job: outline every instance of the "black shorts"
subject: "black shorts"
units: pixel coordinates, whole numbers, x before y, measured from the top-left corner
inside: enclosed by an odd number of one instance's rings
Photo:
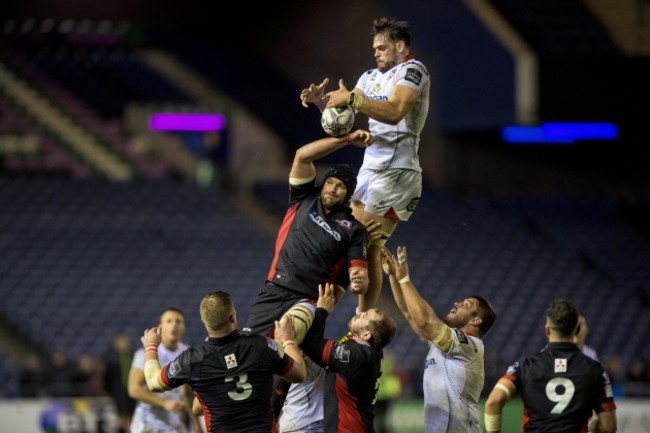
[[[284,313],[297,303],[305,300],[314,301],[303,294],[294,292],[286,288],[282,287],[268,281],[259,293],[250,311],[246,322],[242,331],[250,332],[266,336],[273,336],[274,321],[280,319]]]

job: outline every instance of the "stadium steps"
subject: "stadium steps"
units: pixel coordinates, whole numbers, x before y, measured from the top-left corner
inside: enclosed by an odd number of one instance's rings
[[[632,0],[586,0],[585,3],[590,9],[592,13],[602,24],[605,29],[611,34],[613,39],[624,53],[630,56],[646,56],[650,55],[650,3],[646,1]]]
[[[38,92],[35,88],[19,77],[3,63],[0,61],[0,80],[4,93],[12,99],[16,104],[21,106],[36,120],[61,139],[77,155],[99,173],[111,179],[121,181],[131,179],[134,174],[133,168],[118,157],[104,146],[92,135],[79,126],[48,99]]]

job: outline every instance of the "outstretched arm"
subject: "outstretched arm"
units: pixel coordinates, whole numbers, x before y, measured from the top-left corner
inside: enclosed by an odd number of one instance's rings
[[[295,181],[290,183],[300,184],[313,179],[317,173],[313,162],[349,144],[359,147],[364,148],[372,144],[373,138],[371,134],[364,130],[357,130],[342,137],[328,137],[317,140],[304,145],[296,151],[290,175],[290,179]]]
[[[340,80],[338,89],[329,92],[324,96],[327,101],[326,107],[339,107],[347,105],[351,105],[356,111],[383,123],[395,125],[401,121],[416,101],[419,95],[417,91],[409,87],[401,85],[396,85],[389,96],[388,100],[380,100],[366,99],[361,89],[355,88],[352,92],[347,89],[342,80]],[[351,101],[351,94],[355,94],[354,95]]]
[[[319,297],[317,301],[317,308],[315,314],[314,320],[301,346],[304,352],[316,363],[322,367],[326,366],[329,351],[333,345],[334,341],[325,338],[324,334],[326,319],[333,310],[337,301],[336,289],[334,285],[327,283],[324,286],[319,284]]]
[[[444,350],[448,349],[451,340],[450,329],[437,315],[428,302],[422,298],[410,280],[407,258],[407,248],[399,246],[397,250],[397,260],[385,246],[382,252],[382,264],[384,272],[388,276],[393,294],[396,303],[414,331],[424,340],[433,342]]]

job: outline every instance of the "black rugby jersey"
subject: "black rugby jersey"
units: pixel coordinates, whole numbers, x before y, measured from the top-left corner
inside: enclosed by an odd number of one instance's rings
[[[582,353],[574,343],[549,343],[540,353],[524,357],[509,367],[504,378],[514,383],[524,403],[524,432],[551,432],[556,433],[565,432],[578,433],[587,431],[587,424],[594,411],[599,412],[615,409],[612,387],[607,373],[600,364]]]
[[[366,227],[355,219],[349,206],[342,205],[328,211],[323,206],[320,199],[320,188],[313,182],[301,185],[290,185],[290,203],[277,237],[275,247],[275,254],[266,280],[312,299],[318,299],[318,285],[329,282],[347,288],[349,284],[348,267],[367,267],[365,245],[367,238]]]
[[[324,433],[351,433],[374,432],[373,426],[376,400],[381,374],[381,363],[383,352],[367,345],[357,343],[348,335],[337,342],[323,338],[326,318],[328,314],[326,310],[318,308],[312,325],[301,347],[310,358],[326,370],[324,396]]]
[[[248,334],[235,331],[226,337],[216,338],[208,338],[200,346],[188,348],[173,361],[161,370],[161,381],[170,389],[180,386],[185,383],[189,384],[202,405],[207,433],[249,433],[272,432],[273,415],[270,402],[272,393],[274,374],[284,375],[292,368],[294,360],[282,352],[273,339],[254,334]]]

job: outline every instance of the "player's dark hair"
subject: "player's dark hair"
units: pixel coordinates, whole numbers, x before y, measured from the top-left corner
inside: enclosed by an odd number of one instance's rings
[[[396,321],[384,311],[380,309],[376,308],[376,312],[380,315],[381,319],[377,320],[370,320],[368,323],[368,328],[371,333],[370,345],[380,350],[387,346],[393,339],[396,333]]]
[[[565,299],[559,299],[552,302],[547,309],[547,317],[549,322],[549,326],[554,330],[562,337],[572,337],[576,333],[579,321],[579,311],[574,303]]]
[[[159,318],[162,319],[162,316],[167,312],[175,312],[179,314],[184,318],[184,314],[180,308],[175,307],[171,306],[172,307],[167,307],[160,311]]]
[[[394,19],[392,18],[381,17],[383,18],[378,18],[373,21],[373,37],[382,34],[389,40],[394,43],[399,41],[403,41],[407,47],[410,47],[411,39],[410,26],[408,22]]]
[[[481,319],[481,324],[479,325],[480,337],[484,337],[491,328],[496,320],[496,313],[494,309],[490,303],[484,298],[478,295],[473,295],[469,297],[478,300],[478,315]]]

